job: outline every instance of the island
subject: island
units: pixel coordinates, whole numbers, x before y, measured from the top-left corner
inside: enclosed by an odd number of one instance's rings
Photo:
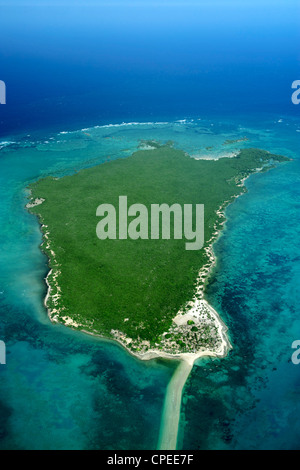
[[[213,160],[192,158],[185,152],[175,148],[172,142],[162,144],[156,141],[141,141],[139,150],[129,157],[110,161],[60,178],[47,177],[30,184],[27,209],[38,217],[43,235],[42,249],[49,259],[49,271],[46,281],[48,288],[45,303],[50,320],[87,333],[117,341],[130,353],[143,360],[158,358],[178,360],[179,364],[168,386],[163,413],[158,448],[164,450],[176,449],[182,391],[195,361],[202,356],[224,357],[231,348],[226,325],[204,297],[205,285],[215,260],[212,246],[224,224],[226,207],[245,191],[244,180],[254,173],[266,171],[290,159],[258,149],[242,149],[233,157],[226,157]],[[116,230],[123,231],[122,237],[97,237],[98,208],[116,207],[124,197],[129,204],[152,208],[153,204],[185,207],[193,205],[204,207],[203,228],[203,243],[199,249],[186,250],[186,239],[175,237],[175,212],[170,211],[170,229],[168,237],[159,236],[150,239],[140,236],[130,237],[121,225],[121,218],[115,218]],[[197,225],[196,212],[192,212],[192,225]],[[126,218],[133,219],[128,212]]]
[[[205,283],[214,261],[212,246],[225,220],[224,211],[227,205],[245,191],[244,181],[250,174],[268,169],[288,158],[257,149],[242,149],[235,158],[221,158],[217,160],[197,160],[170,145],[147,142],[148,150],[140,150],[129,157],[112,161],[59,178],[47,177],[30,185],[30,201],[27,205],[28,210],[39,218],[43,235],[42,249],[49,258],[48,291],[45,301],[49,316],[53,322],[61,322],[68,326],[118,341],[132,353],[143,359],[159,356],[185,358],[192,362],[204,353],[225,354],[229,346],[225,325],[204,298]],[[97,219],[96,210],[100,203],[110,203],[117,206],[120,195],[126,195],[129,203],[142,203],[149,208],[151,204],[203,204],[205,209],[204,226],[204,244],[201,250],[187,251],[184,246],[186,240],[172,239],[112,239],[100,240],[96,234]]]

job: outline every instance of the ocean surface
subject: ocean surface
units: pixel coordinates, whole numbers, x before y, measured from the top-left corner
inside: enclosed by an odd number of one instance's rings
[[[200,360],[194,368],[184,390],[178,447],[186,449],[251,448],[298,448],[300,440],[300,368],[291,363],[291,343],[300,337],[300,249],[299,245],[300,185],[300,120],[295,117],[270,115],[264,119],[205,119],[201,117],[171,121],[98,126],[71,131],[64,129],[57,133],[36,132],[32,135],[15,135],[0,141],[0,235],[1,241],[0,262],[0,336],[7,344],[7,364],[0,366],[0,449],[139,449],[156,448],[166,387],[177,363],[163,361],[139,362],[115,344],[99,340],[59,325],[51,325],[42,302],[46,292],[47,258],[40,252],[41,235],[37,219],[25,211],[27,183],[47,175],[61,176],[102,162],[107,158],[124,158],[137,149],[141,139],[172,140],[175,146],[198,158],[216,158],[227,155],[242,147],[257,147],[288,156],[295,160],[266,173],[250,177],[246,183],[248,192],[227,208],[227,225],[214,247],[218,261],[207,290],[207,298],[228,325],[230,338],[234,347],[226,359]],[[225,140],[245,137],[248,141],[224,145]]]

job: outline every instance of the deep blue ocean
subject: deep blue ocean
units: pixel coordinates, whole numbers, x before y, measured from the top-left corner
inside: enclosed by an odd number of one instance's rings
[[[300,107],[291,103],[291,82],[300,78],[298,21],[299,7],[296,1],[274,2],[266,0],[237,6],[236,2],[191,3],[189,7],[146,3],[144,8],[119,2],[110,6],[82,6],[40,1],[38,6],[31,2],[13,0],[0,4],[0,77],[7,85],[7,104],[0,106],[0,337],[7,344],[7,365],[0,365],[0,449],[156,449],[166,387],[177,364],[164,361],[142,363],[129,355],[120,347],[49,322],[43,303],[46,291],[47,259],[40,251],[41,235],[37,220],[25,210],[27,184],[46,175],[61,176],[102,162],[107,158],[124,158],[137,149],[141,139],[171,140],[194,157],[207,157],[207,147],[213,147],[210,156],[224,155],[224,141],[247,136],[250,140],[226,146],[227,153],[242,147],[257,147],[292,157],[292,161],[266,173],[250,177],[246,183],[248,192],[228,207],[226,227],[214,247],[217,262],[207,289],[207,298],[228,326],[233,349],[225,359],[199,361],[193,370],[184,390],[178,449],[300,449],[300,367],[291,362],[292,342],[300,338],[300,145]]]

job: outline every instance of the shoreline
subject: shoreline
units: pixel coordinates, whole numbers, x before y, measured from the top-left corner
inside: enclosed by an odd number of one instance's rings
[[[227,354],[232,347],[227,335],[228,328],[219,315],[207,301],[203,299],[202,301],[206,306],[213,317],[214,321],[217,326],[219,336],[221,339],[221,346],[216,351],[208,349],[200,351],[193,353],[184,353],[172,354],[162,351],[153,349],[146,352],[142,354],[134,353],[126,348],[122,342],[117,340],[118,339],[113,339],[123,346],[128,351],[135,357],[143,361],[162,358],[172,360],[183,361],[192,366],[199,359],[203,357],[226,357]]]
[[[124,343],[116,338],[110,338],[84,329],[72,328],[75,330],[105,341],[116,343],[120,346],[133,357],[142,361],[149,361],[159,359],[174,360],[180,362],[184,362],[192,366],[199,359],[203,357],[217,357],[222,358],[226,357],[229,351],[233,348],[228,338],[227,334],[228,328],[217,312],[206,300],[203,300],[209,309],[211,314],[214,318],[215,322],[218,326],[218,331],[221,338],[221,347],[215,351],[209,349],[200,351],[196,353],[184,353],[172,354],[159,350],[152,349],[142,354],[134,352],[125,346]],[[49,318],[52,323],[59,323],[64,326],[70,326],[51,318],[49,314],[49,309],[47,309]]]
[[[162,415],[157,450],[176,450],[177,445],[180,418],[182,395],[183,389],[194,365],[182,359],[172,376],[172,377],[168,385],[165,398]]]

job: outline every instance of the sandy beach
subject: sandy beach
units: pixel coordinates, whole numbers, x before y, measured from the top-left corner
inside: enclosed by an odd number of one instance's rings
[[[189,304],[189,310],[185,313],[179,311],[173,322],[177,325],[182,325],[192,319],[197,325],[204,321],[207,325],[216,327],[218,340],[213,347],[207,348],[202,347],[192,352],[168,352],[158,348],[137,352],[129,348],[130,339],[122,335],[117,336],[112,340],[117,342],[121,345],[132,355],[140,360],[146,361],[160,358],[179,361],[179,364],[168,386],[165,398],[158,445],[160,450],[175,450],[177,446],[178,431],[180,419],[180,414],[183,389],[195,362],[199,359],[205,357],[225,357],[232,347],[227,336],[227,328],[218,314],[204,298],[205,285],[216,260],[213,250],[213,245],[220,233],[226,220],[224,212],[227,206],[235,200],[236,196],[225,202],[216,212],[218,217],[213,234],[205,249],[207,256],[207,262],[200,270],[197,279],[198,283],[194,298]],[[56,309],[50,309],[47,304],[52,296],[49,278],[53,272],[53,268],[48,274],[46,281],[48,289],[45,302],[49,317],[53,323],[63,320],[66,326],[78,329],[88,334],[102,338],[98,333],[86,329],[88,325],[79,324],[74,319],[67,317],[60,318]],[[49,232],[45,232],[44,240],[55,261],[55,254],[50,248]],[[246,177],[238,182],[238,186],[243,187],[241,194],[245,191],[244,185]],[[43,200],[33,201],[33,205],[42,204]],[[54,284],[59,273],[57,272],[54,280]],[[58,299],[59,294],[55,293]]]
[[[177,444],[181,408],[182,394],[185,385],[195,362],[202,357],[225,357],[230,349],[232,348],[227,336],[227,328],[215,310],[207,303],[211,313],[213,315],[218,326],[218,332],[222,339],[220,348],[216,351],[212,351],[208,350],[199,352],[194,354],[182,354],[179,356],[180,362],[168,386],[166,393],[159,437],[158,446],[158,450],[176,450]],[[161,357],[168,358],[168,355],[162,353]]]

